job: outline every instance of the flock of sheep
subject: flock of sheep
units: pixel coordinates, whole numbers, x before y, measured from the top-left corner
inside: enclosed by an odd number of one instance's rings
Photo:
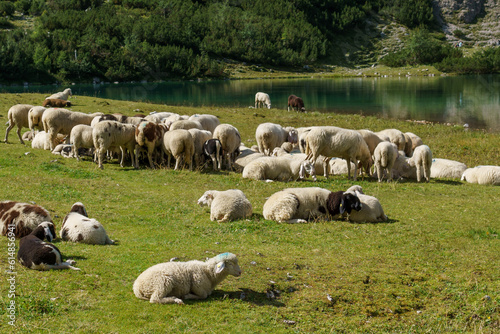
[[[289,181],[311,177],[316,181],[318,173],[327,178],[331,175],[346,174],[356,180],[360,174],[390,181],[394,179],[415,179],[419,182],[433,178],[458,178],[474,183],[500,185],[500,166],[482,166],[467,168],[462,162],[433,158],[431,150],[417,135],[390,128],[379,132],[346,129],[332,126],[316,126],[299,128],[287,127],[272,123],[263,123],[257,127],[255,135],[257,145],[249,148],[242,145],[239,130],[230,124],[221,124],[216,116],[206,114],[188,116],[165,112],[159,112],[129,117],[118,114],[106,115],[101,113],[87,114],[62,108],[70,105],[71,88],[47,98],[41,106],[18,104],[9,109],[5,143],[10,130],[16,125],[20,143],[31,139],[33,148],[47,149],[54,153],[79,159],[81,154],[89,154],[102,170],[106,159],[113,159],[118,153],[121,167],[129,157],[133,167],[138,168],[141,161],[151,168],[171,165],[171,157],[175,159],[175,170],[187,165],[191,171],[195,167],[201,169],[211,162],[213,170],[227,169],[241,172],[243,178],[269,181]],[[358,184],[344,191],[333,192],[319,187],[288,188],[269,196],[263,207],[263,218],[279,222],[302,223],[315,219],[327,220],[344,219],[354,222],[379,222],[388,220],[378,199],[365,194]],[[239,276],[241,272],[235,254],[224,253],[206,261],[170,262],[156,265],[141,273],[132,287],[136,296],[154,303],[182,303],[186,299],[205,299],[227,275]],[[56,236],[52,220],[46,209],[36,205],[9,201],[0,202],[0,221],[3,236],[13,232],[20,241],[18,260],[26,267],[39,270],[68,268],[78,270],[71,260],[64,262],[58,249],[49,242]],[[252,216],[252,205],[241,190],[232,189],[227,191],[207,190],[198,201],[199,206],[210,206],[210,220],[221,222],[246,218]],[[83,203],[75,203],[63,221],[60,234],[62,240],[104,245],[114,243],[97,220],[89,219]],[[255,107],[271,107],[270,95],[260,92],[255,95]],[[289,106],[305,111],[302,99],[292,95],[289,99]],[[22,127],[30,129],[21,136]],[[14,223],[15,231],[8,230]]]

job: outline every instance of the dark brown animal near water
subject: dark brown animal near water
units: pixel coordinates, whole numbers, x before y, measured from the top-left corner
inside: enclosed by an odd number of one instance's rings
[[[295,110],[305,112],[304,102],[303,102],[302,98],[298,97],[295,95],[290,95],[288,98],[288,111],[290,111],[290,108],[294,108]]]
[[[1,234],[7,236],[11,231],[15,236],[17,238],[21,238],[29,234],[39,225],[44,222],[52,222],[51,216],[47,210],[40,206],[26,203],[11,201],[2,201],[0,204],[0,222]]]
[[[71,102],[66,100],[58,99],[45,99],[42,105],[43,105],[43,107],[64,108],[62,107],[71,107]]]

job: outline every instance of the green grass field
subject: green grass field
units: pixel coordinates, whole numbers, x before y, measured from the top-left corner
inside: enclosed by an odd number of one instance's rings
[[[1,332],[100,333],[422,333],[497,333],[500,329],[500,250],[498,234],[500,230],[500,187],[466,184],[458,180],[434,179],[429,183],[404,182],[382,183],[366,179],[355,182],[343,176],[287,183],[267,183],[244,179],[235,172],[194,171],[121,167],[115,160],[101,170],[88,158],[80,162],[22,145],[13,130],[9,136],[10,144],[0,143],[0,200],[33,201],[49,210],[59,233],[63,218],[74,202],[83,201],[90,216],[100,221],[117,245],[95,246],[54,241],[65,257],[74,259],[81,271],[33,271],[16,263],[15,297],[9,298],[9,281],[1,280]],[[210,113],[238,128],[247,147],[255,144],[255,129],[259,123],[272,122],[286,126],[331,125],[355,129],[368,128],[375,131],[391,127],[416,133],[431,147],[434,156],[462,161],[470,167],[481,164],[500,164],[500,134],[480,131],[464,131],[462,127],[313,112],[302,114],[275,109],[221,108],[188,108],[73,96],[74,111],[136,114],[135,108],[147,113],[154,111],[171,111],[183,114]],[[261,214],[266,197],[284,188],[316,186],[343,191],[353,184],[361,184],[365,193],[378,197],[390,220],[385,224],[353,224],[346,221],[316,221],[305,224],[283,224],[265,220]],[[232,252],[238,255],[243,274],[237,278],[230,276],[218,286],[208,300],[186,301],[186,305],[153,305],[134,296],[131,286],[139,274],[150,266],[177,257],[183,261],[211,257],[223,252]],[[254,213],[251,219],[220,223],[210,221],[208,208],[197,207],[196,200],[208,189],[224,190],[240,188],[252,203]],[[17,103],[39,104],[44,100],[41,94],[0,94],[0,123],[5,124],[9,107]],[[8,240],[2,236],[0,243],[2,277],[8,277]],[[10,327],[7,308],[13,300],[16,306],[15,327]],[[269,299],[265,293],[273,290],[277,298]]]

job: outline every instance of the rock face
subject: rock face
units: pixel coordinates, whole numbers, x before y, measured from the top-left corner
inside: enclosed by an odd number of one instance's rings
[[[481,14],[484,10],[485,3],[490,1],[484,0],[435,0],[433,5],[440,9],[442,16],[447,20],[455,16],[458,20],[464,23],[472,23],[480,13]]]

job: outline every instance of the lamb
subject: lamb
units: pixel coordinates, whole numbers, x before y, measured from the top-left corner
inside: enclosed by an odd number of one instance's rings
[[[72,96],[72,92],[70,88],[68,88],[61,92],[55,93],[45,98],[48,99],[57,99],[68,100],[69,96]]]
[[[225,158],[227,162],[227,166],[228,170],[232,170],[232,165],[234,162],[237,155],[237,152],[241,142],[241,137],[239,132],[237,128],[229,124],[221,124],[216,127],[213,134],[213,138],[220,140],[222,147],[224,160]]]
[[[21,129],[24,127],[29,128],[28,114],[29,110],[34,107],[33,105],[25,104],[17,104],[13,106],[8,110],[8,128],[7,126],[4,142],[8,144],[8,135],[11,129],[16,125],[18,126],[17,133],[18,137],[21,143],[24,144],[21,134]]]
[[[298,134],[297,130],[291,127],[283,128],[281,125],[272,123],[262,123],[257,127],[255,136],[260,152],[266,155],[270,155],[275,147],[279,147],[285,142],[297,143],[298,138]]]
[[[33,149],[34,148],[48,150],[49,150],[48,138],[48,134],[44,131],[37,132],[31,143]],[[66,136],[62,134],[58,134],[55,141],[56,145],[56,146],[60,144],[65,141],[67,136]]]
[[[431,168],[432,162],[432,153],[430,149],[427,145],[421,145],[416,147],[413,153],[412,157],[407,159],[408,164],[412,167],[416,167],[416,172],[417,182],[420,182],[422,177],[422,172],[426,181],[429,182]]]
[[[35,128],[37,128],[41,131],[43,129],[43,125],[41,120],[44,112],[47,108],[40,106],[33,106],[28,112],[28,126],[32,133],[34,133]]]
[[[256,109],[260,107],[262,107],[261,108],[265,106],[269,109],[271,108],[271,103],[269,95],[266,93],[261,92],[257,92],[255,96],[255,107]]]
[[[375,133],[383,140],[388,141],[395,143],[398,148],[398,150],[404,150],[406,142],[405,136],[404,135],[400,130],[394,129],[386,129]]]
[[[54,225],[49,222],[43,222],[28,235],[22,238],[19,243],[19,249],[17,255],[18,261],[24,266],[30,269],[39,270],[63,269],[81,270],[78,268],[73,267],[76,261],[70,260],[63,262],[61,253],[57,247],[49,243],[55,238],[55,232]],[[50,242],[48,243],[42,241],[46,238]]]
[[[388,181],[392,181],[393,177],[392,170],[394,164],[398,156],[398,150],[396,144],[384,141],[378,144],[374,151],[374,162],[378,177],[378,182],[382,182],[384,172],[383,170],[387,171],[388,175]]]
[[[74,157],[78,160],[80,160],[79,151],[80,148],[94,148],[93,135],[93,129],[90,125],[80,124],[73,127],[70,133],[70,144],[71,142]]]
[[[296,111],[300,111],[305,112],[304,102],[303,102],[302,98],[298,97],[294,95],[290,95],[288,98],[288,111],[290,111],[290,107],[295,108]]]
[[[305,178],[306,174],[311,175],[315,181],[316,179],[314,168],[311,162],[300,158],[296,158],[284,156],[282,157],[265,157],[254,160],[246,165],[243,169],[242,176],[244,178],[248,178],[256,180],[271,180],[286,181],[284,182]]]
[[[252,205],[241,190],[233,189],[224,191],[209,190],[204,193],[203,196],[198,199],[197,203],[201,206],[210,206],[210,221],[224,222],[247,218],[252,216]]]
[[[341,158],[334,157],[329,160],[328,165],[329,163],[329,175],[344,175],[348,174],[349,170],[349,169],[354,170],[355,166],[356,165],[352,162],[348,162],[350,166],[348,168],[347,161]],[[316,174],[320,174],[320,170],[324,169],[322,164],[321,169],[317,169],[315,170]],[[318,164],[319,163],[315,163],[315,169]],[[320,161],[322,156],[320,156],[318,160]]]
[[[359,211],[362,207],[357,196],[340,191],[336,192],[332,192],[326,189],[317,187],[311,187],[307,188],[288,188],[275,193],[268,198],[263,207],[263,215],[265,219],[279,222],[296,223],[305,223],[309,220],[329,220],[339,218],[345,212],[350,213],[354,210]]]
[[[142,121],[137,127],[135,131],[135,138],[137,143],[136,150],[136,159],[138,159],[138,151],[140,147],[147,147],[147,155],[149,163],[151,169],[154,169],[153,156],[155,149],[159,149],[160,155],[161,155],[160,160],[163,160],[163,152],[162,147],[164,134],[169,130],[165,124],[159,124],[149,121]],[[136,165],[139,165],[138,161],[136,161]]]
[[[95,116],[104,115],[101,113],[85,114],[85,113],[69,111],[69,110],[61,108],[49,108],[44,111],[42,118],[42,122],[45,132],[47,132],[49,137],[48,142],[50,150],[53,150],[56,145],[55,141],[57,133],[61,133],[69,136],[72,128],[77,125],[80,124],[90,125]]]
[[[351,193],[357,196],[361,204],[361,210],[357,211],[351,211],[351,213],[346,215],[348,220],[352,222],[360,223],[364,222],[369,223],[374,223],[386,221],[389,219],[385,214],[379,200],[375,197],[363,194],[361,186],[356,185],[349,188],[345,193]]]
[[[215,129],[220,123],[220,121],[216,116],[208,114],[204,114],[198,115],[200,114],[196,114],[189,117],[189,121],[190,120],[198,121],[201,124],[203,129],[209,131],[213,133]]]
[[[188,130],[193,138],[194,146],[194,161],[197,168],[201,166],[203,161],[202,160],[204,157],[204,146],[205,142],[206,142],[212,138],[212,133],[207,130],[202,130],[195,128],[193,128]]]
[[[309,161],[314,162],[322,155],[325,157],[323,161],[324,169],[324,176],[328,178],[328,161],[330,157],[340,157],[348,161],[348,178],[350,178],[350,161],[355,164],[353,179],[356,180],[357,176],[357,161],[360,160],[360,163],[368,174],[372,161],[368,147],[361,134],[354,130],[344,129],[331,126],[317,127],[311,129],[305,138],[306,144],[306,153]]]
[[[75,155],[73,151],[73,145],[71,144],[58,144],[51,153],[53,154],[60,155],[66,158],[71,158],[75,157]]]
[[[44,100],[42,104],[43,107],[52,107],[54,108],[59,107],[57,108],[71,107],[71,102],[66,100],[60,99],[50,99],[48,98]]]
[[[140,299],[148,300],[152,303],[167,304],[184,304],[183,300],[192,299],[205,299],[212,293],[213,289],[229,275],[240,276],[241,272],[236,255],[229,253],[222,253],[204,262],[194,260],[186,262],[170,262],[158,264],[151,267],[146,270],[138,276],[133,285],[134,295]]]
[[[500,166],[488,166],[477,166],[473,168],[469,168],[465,170],[461,178],[461,181],[465,181],[471,183],[476,183],[482,185],[500,185]]]
[[[31,141],[33,140],[37,132],[39,131],[35,132],[27,131],[23,133],[22,136],[23,141]]]
[[[371,155],[373,156],[375,149],[379,143],[383,141],[380,137],[370,130],[364,129],[360,130],[357,130],[361,135],[365,141],[368,146]]]
[[[14,234],[15,238],[21,238],[29,234],[39,225],[44,222],[48,222],[52,223],[51,217],[48,211],[44,208],[40,206],[32,204],[13,201],[2,201],[0,204],[0,225],[2,229],[2,235],[7,236],[9,232]]]
[[[170,161],[172,156],[175,158],[176,162],[174,170],[178,170],[181,165],[182,157],[185,162],[189,163],[189,170],[192,171],[193,164],[194,146],[194,140],[189,131],[184,129],[178,129],[174,130],[170,130],[164,134],[162,149],[167,155],[167,166],[170,166]]]
[[[89,219],[87,212],[84,206],[81,202],[76,202],[71,208],[69,213],[64,218],[60,232],[61,239],[65,241],[77,242],[86,244],[103,245],[107,245],[114,244],[114,241],[109,238],[102,224],[95,219]]]
[[[221,169],[222,159],[222,146],[221,142],[217,139],[208,139],[203,145],[203,153],[206,159],[211,159],[213,163],[213,170],[216,171]]]
[[[120,147],[121,153],[121,159],[120,166],[124,168],[124,162],[125,150],[129,151],[131,155],[132,165],[134,168],[138,168],[134,155],[134,151],[136,143],[135,138],[135,132],[136,126],[132,124],[125,124],[114,121],[103,121],[96,124],[92,133],[95,150],[98,157],[98,164],[99,168],[103,169],[103,161],[106,151],[111,147]]]
[[[170,132],[172,130],[179,129],[183,129],[187,130],[195,128],[196,129],[203,130],[203,128],[200,122],[193,120],[179,120],[172,123],[169,128]]]
[[[460,162],[446,159],[433,158],[431,167],[430,176],[432,178],[449,178],[460,179],[464,172],[467,168],[465,164]]]

